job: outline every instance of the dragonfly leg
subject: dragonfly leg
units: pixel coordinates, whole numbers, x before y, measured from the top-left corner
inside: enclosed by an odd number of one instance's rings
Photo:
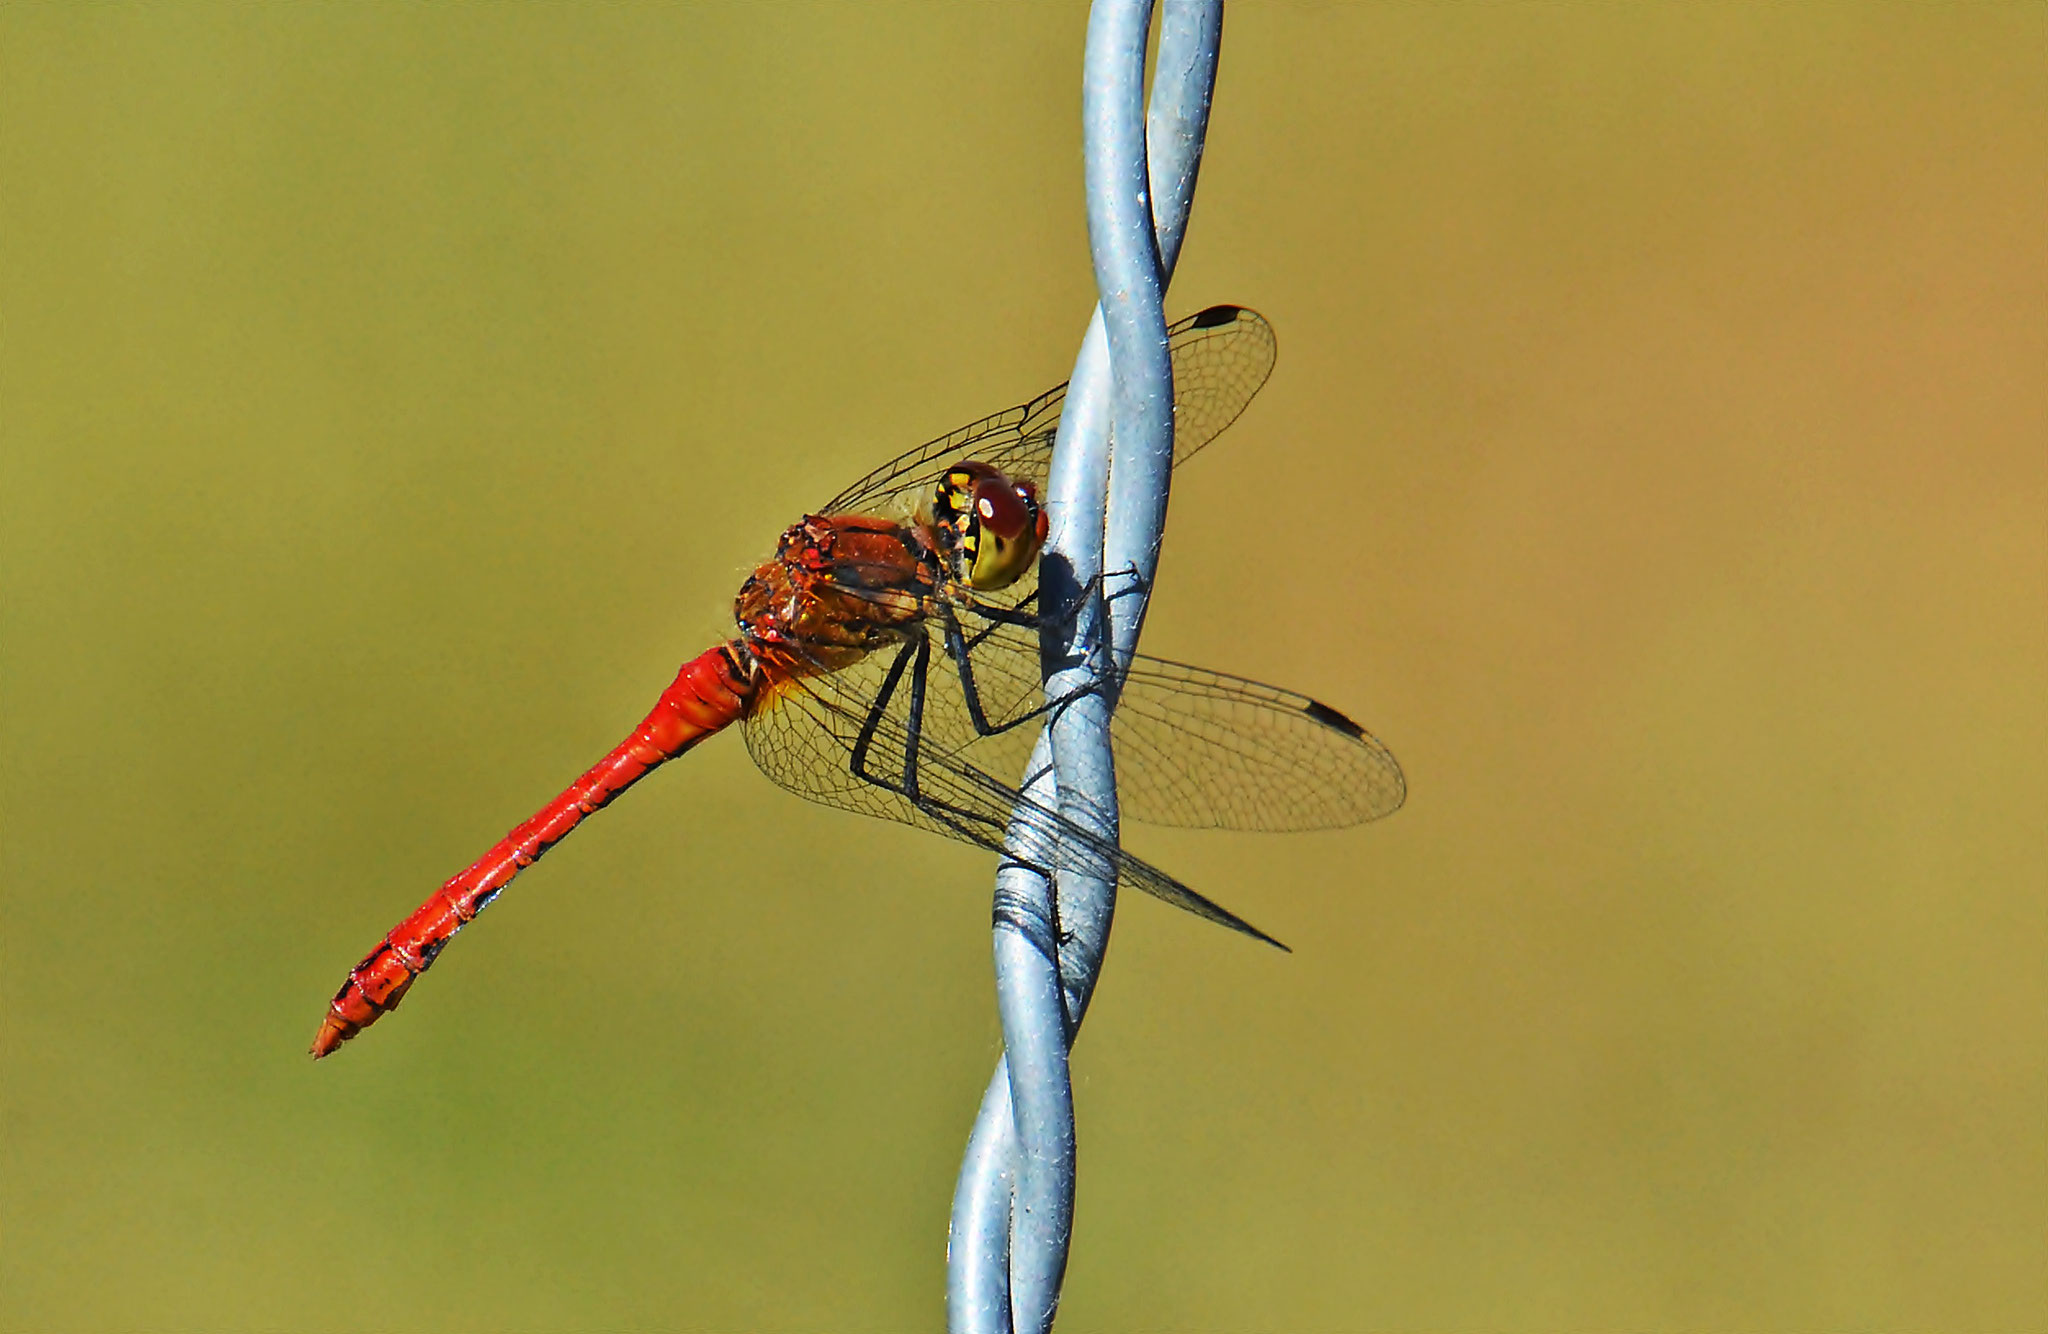
[[[1006,625],[1027,628],[1036,628],[1047,618],[1028,610],[1039,599],[1039,591],[1035,589],[1014,606],[1007,607],[976,601],[966,604],[969,610],[990,623],[988,627],[978,632],[969,643],[968,648],[976,647],[999,626]]]
[[[929,637],[920,634],[907,641],[898,653],[865,716],[852,751],[851,764],[855,777],[898,793],[921,809],[940,808],[940,804],[927,802],[920,792],[918,773],[924,708],[931,650]],[[893,781],[869,769],[868,756],[891,701],[900,687],[906,670],[910,673],[910,693],[907,705],[901,777]]]
[[[930,639],[920,637],[904,643],[865,715],[851,752],[851,771],[858,779],[904,797],[922,813],[967,841],[1001,852],[1004,848],[1004,821],[984,811],[938,799],[922,791],[918,777],[924,695],[929,671]],[[874,771],[867,760],[893,697],[900,688],[906,670],[912,675],[905,741],[905,759],[900,777]],[[991,790],[1006,808],[1016,795],[976,770],[964,769],[956,774]],[[1050,875],[1049,869],[1022,862],[1042,874]]]
[[[930,638],[920,633],[915,640],[911,672],[910,694],[907,708],[902,778],[904,795],[915,804],[920,801],[917,770],[930,658]]]
[[[991,624],[969,640],[969,649],[975,647],[1000,625],[1034,628],[1050,623],[1058,623],[1072,618],[1089,597],[1102,585],[1102,576],[1098,575],[1055,611],[1043,612],[1028,610],[1040,601],[1043,588],[1035,588],[1012,606],[1005,607],[976,599],[967,603],[967,609]]]
[[[970,659],[971,646],[966,640],[957,615],[951,606],[945,606],[942,610],[948,655],[953,659],[961,681],[964,699],[972,724],[979,735],[988,736],[998,731],[988,722],[974,679]],[[989,631],[985,630],[973,642],[978,645]]]
[[[967,601],[964,608],[989,623],[966,640],[966,647],[970,652],[1002,626],[1042,628],[1071,620],[1090,597],[1103,586],[1104,576],[1098,574],[1057,609],[1045,612],[1029,610],[1041,600],[1042,586],[1034,589],[1012,606],[1007,607],[976,600]],[[1134,567],[1126,573],[1137,575]]]
[[[1134,563],[1120,570],[1098,574],[1092,583],[1103,588],[1106,601],[1112,602],[1142,593],[1149,594],[1151,590],[1150,584]],[[1126,585],[1113,591],[1108,590],[1108,581],[1112,574],[1119,579],[1128,580]]]
[[[975,679],[972,657],[973,648],[982,643],[993,630],[993,625],[968,638],[953,608],[947,605],[942,611],[948,656],[953,659],[971,723],[978,734],[985,737],[1003,734],[1094,692],[1095,686],[1089,685],[1070,692],[1055,700],[1049,700],[1003,723],[992,723],[987,717]]]
[[[1005,855],[1000,865],[1002,869],[1022,871],[1036,878],[1046,886],[1042,899],[1018,893],[1006,884],[1000,873],[993,908],[994,921],[1013,930],[1029,941],[1040,955],[1057,966],[1060,951],[1073,937],[1060,926],[1055,876],[1050,868],[1040,863]]]
[[[898,653],[867,712],[852,749],[851,769],[855,776],[865,781],[898,791],[893,783],[870,772],[867,767],[867,756],[886,710],[917,647],[916,642],[906,642]]]

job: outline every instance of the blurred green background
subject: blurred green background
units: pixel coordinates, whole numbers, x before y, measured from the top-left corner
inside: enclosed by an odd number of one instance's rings
[[[7,1329],[908,1329],[940,1325],[946,1217],[962,1142],[998,1046],[988,967],[989,856],[786,796],[723,737],[636,791],[524,879],[378,1031],[317,1066],[303,1054],[331,991],[381,932],[624,734],[683,660],[727,630],[730,594],[785,524],[885,456],[1062,379],[1091,302],[1077,154],[1083,7],[0,7],[0,554],[4,769],[0,1321]],[[1245,6],[1230,13],[1211,149],[1171,312],[1237,300],[1276,323],[1281,366],[1246,418],[1180,478],[1151,649],[1309,690],[1372,726],[1408,768],[1408,808],[1369,830],[1282,838],[1132,830],[1132,846],[1295,944],[1286,958],[1144,900],[1128,902],[1077,1066],[1083,1181],[1063,1329],[2042,1329],[2048,1264],[2048,8],[1958,5],[1764,8]]]

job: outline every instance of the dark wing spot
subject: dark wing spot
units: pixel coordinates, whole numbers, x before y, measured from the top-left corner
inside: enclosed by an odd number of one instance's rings
[[[1336,710],[1318,701],[1311,700],[1302,710],[1317,722],[1354,738],[1362,738],[1366,733],[1361,726]]]
[[[1203,329],[1216,327],[1235,322],[1238,318],[1243,308],[1235,305],[1217,305],[1206,309],[1194,316],[1191,322],[1193,327]]]

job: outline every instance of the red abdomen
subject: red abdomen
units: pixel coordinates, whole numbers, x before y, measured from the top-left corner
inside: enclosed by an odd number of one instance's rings
[[[763,676],[746,647],[734,640],[704,653],[684,666],[652,710],[627,739],[535,815],[514,829],[482,858],[449,881],[395,928],[353,969],[335,997],[311,1050],[316,1058],[324,1056],[395,1007],[416,978],[430,966],[449,940],[518,874],[593,813],[654,768],[743,717],[756,700]]]

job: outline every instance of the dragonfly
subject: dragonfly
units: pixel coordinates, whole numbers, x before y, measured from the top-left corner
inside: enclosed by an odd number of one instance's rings
[[[1003,853],[1009,823],[1022,812],[1044,833],[1053,872],[1100,874],[1283,950],[1281,942],[1170,875],[1026,795],[1022,775],[1039,720],[1062,705],[1043,695],[1041,643],[1072,620],[1072,608],[1042,606],[1037,567],[1050,522],[1041,501],[1067,384],[894,457],[788,529],[735,597],[736,634],[684,664],[643,720],[606,756],[393,928],[351,971],[329,1005],[311,1051],[320,1059],[391,1011],[449,943],[516,875],[652,770],[737,723],[759,769],[783,788],[824,805],[898,821]],[[1343,713],[1303,694],[1206,669],[1137,654],[1121,664],[1111,728],[1122,812],[1133,819],[1182,827],[1291,831],[1345,827],[1387,816],[1405,801],[1405,778],[1389,749]],[[1171,326],[1176,468],[1235,421],[1272,372],[1277,344],[1268,321],[1245,306],[1214,306]]]

